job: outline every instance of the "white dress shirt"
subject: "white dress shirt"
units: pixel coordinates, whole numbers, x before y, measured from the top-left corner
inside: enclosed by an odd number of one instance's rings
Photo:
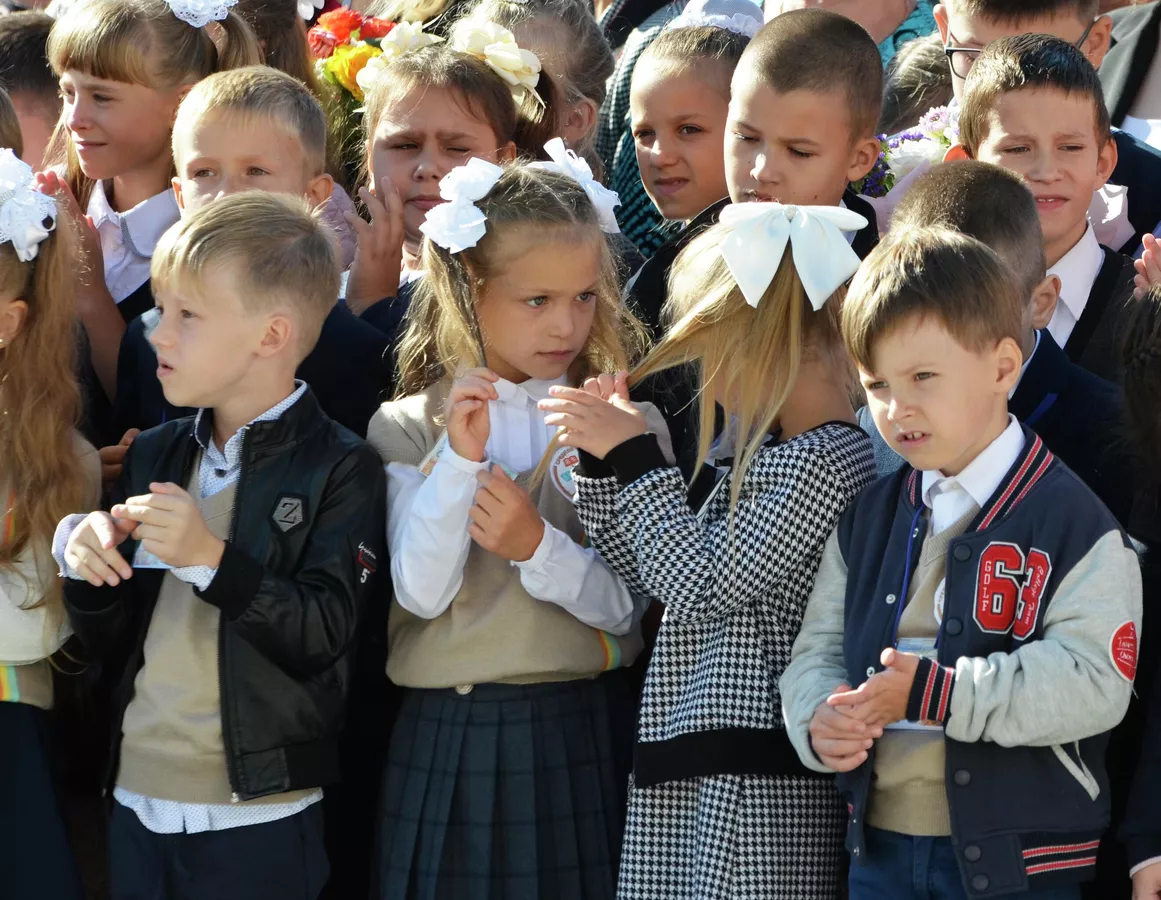
[[[93,188],[87,209],[100,238],[106,286],[116,302],[121,303],[150,278],[151,257],[160,238],[181,216],[172,190],[168,189],[145,200],[126,212],[120,213],[113,209],[106,196],[103,183],[98,181]]]
[[[1090,293],[1104,261],[1104,254],[1090,222],[1081,240],[1053,266],[1049,268],[1047,274],[1059,277],[1061,282],[1060,300],[1046,329],[1063,349],[1086,307]]]
[[[1143,119],[1126,115],[1120,126],[1121,130],[1156,148],[1161,149],[1161,119],[1155,118]]]
[[[931,534],[938,534],[962,518],[973,505],[984,508],[1024,449],[1025,442],[1022,428],[1014,416],[1009,415],[1009,423],[1006,429],[956,476],[945,476],[937,470],[922,471],[922,495],[924,504],[931,510]]]
[[[445,441],[431,474],[425,477],[416,466],[388,463],[388,538],[393,584],[397,600],[404,609],[424,618],[436,618],[448,608],[463,583],[463,570],[472,542],[467,530],[478,485],[476,475],[496,463],[511,474],[535,470],[556,430],[544,424],[544,413],[537,409],[537,401],[548,398],[551,385],[566,383],[563,378],[553,382],[530,380],[519,385],[503,380],[495,384],[500,399],[488,403],[491,430],[483,462],[477,463],[458,456]],[[535,599],[556,604],[587,625],[619,636],[629,633],[643,611],[643,601],[634,599],[622,581],[594,550],[581,547],[566,534],[544,520],[544,536],[529,561],[511,563],[519,570],[522,586]],[[551,478],[547,478],[543,490],[557,490]]]

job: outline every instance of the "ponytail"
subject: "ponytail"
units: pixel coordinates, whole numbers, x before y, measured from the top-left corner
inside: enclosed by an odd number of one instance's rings
[[[214,71],[219,72],[254,65],[263,65],[262,51],[252,28],[239,14],[231,10],[221,22],[217,23],[222,35],[220,41],[214,41],[217,51],[217,64]],[[208,71],[203,76],[213,73]]]

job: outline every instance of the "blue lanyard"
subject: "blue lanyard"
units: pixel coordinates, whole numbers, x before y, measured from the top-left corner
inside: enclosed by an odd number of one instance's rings
[[[907,601],[912,573],[912,563],[915,539],[919,536],[919,529],[924,509],[921,504],[916,510],[911,523],[907,545],[905,569],[902,587],[896,601],[897,606],[892,635],[892,646],[898,648],[898,632],[903,608]]]

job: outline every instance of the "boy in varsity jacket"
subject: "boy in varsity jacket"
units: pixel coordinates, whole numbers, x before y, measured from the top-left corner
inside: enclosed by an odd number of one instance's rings
[[[843,328],[879,432],[910,465],[866,489],[847,510],[828,543],[789,666],[780,683],[788,732],[805,765],[839,773],[837,784],[849,807],[850,900],[886,897],[1079,897],[1079,882],[1090,877],[1109,811],[1104,755],[1107,735],[1126,711],[1136,667],[1142,596],[1137,556],[1109,512],[1083,483],[1007,412],[1008,394],[1020,376],[1021,292],[1013,274],[992,250],[972,238],[946,231],[910,230],[879,245],[855,277],[843,313]]]

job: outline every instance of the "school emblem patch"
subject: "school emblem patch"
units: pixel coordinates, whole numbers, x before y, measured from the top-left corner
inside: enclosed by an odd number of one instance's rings
[[[1127,621],[1115,630],[1110,642],[1110,656],[1117,671],[1128,681],[1133,682],[1136,673],[1138,654],[1138,645],[1136,628],[1132,621]]]
[[[576,483],[574,477],[574,469],[579,463],[579,453],[571,447],[562,447],[554,455],[550,468],[551,476],[554,484],[563,495],[570,500],[574,500],[576,492]]]
[[[290,496],[283,496],[277,502],[271,518],[275,524],[283,533],[287,533],[305,522],[305,502],[302,497]]]

